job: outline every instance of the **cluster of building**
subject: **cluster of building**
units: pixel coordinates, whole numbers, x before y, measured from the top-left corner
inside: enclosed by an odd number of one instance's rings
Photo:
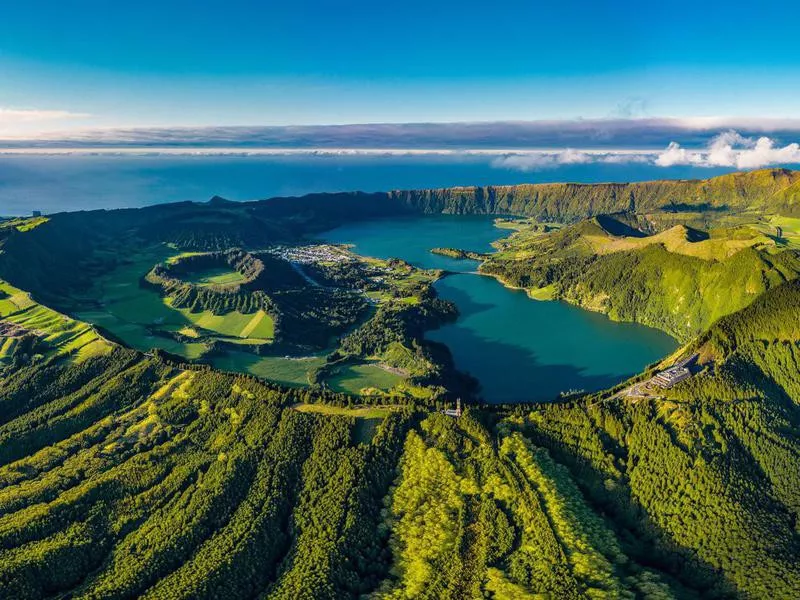
[[[270,250],[271,253],[281,258],[290,262],[302,264],[309,264],[325,262],[348,262],[354,260],[347,252],[336,246],[325,244],[321,245],[295,246],[278,246]]]
[[[685,380],[693,376],[692,368],[700,356],[696,353],[691,356],[656,374],[648,380],[637,383],[619,393],[624,396],[636,398],[653,397],[658,393],[656,388],[664,389],[668,389]]]
[[[691,372],[684,366],[674,366],[656,374],[651,380],[652,384],[665,389],[668,389],[680,382],[691,377]]]

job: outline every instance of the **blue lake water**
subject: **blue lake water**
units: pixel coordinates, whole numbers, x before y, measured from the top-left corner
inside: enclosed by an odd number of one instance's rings
[[[349,225],[326,233],[323,238],[334,242],[354,244],[358,253],[382,258],[399,257],[423,268],[440,268],[459,272],[434,284],[440,296],[456,303],[460,312],[459,321],[428,333],[428,338],[444,343],[450,348],[458,368],[479,378],[484,398],[491,402],[548,401],[569,390],[595,391],[609,387],[669,353],[677,347],[677,341],[660,331],[636,324],[613,322],[603,315],[583,310],[563,302],[544,302],[532,300],[522,291],[508,289],[494,279],[473,273],[477,263],[430,254],[429,250],[437,245],[489,252],[491,242],[509,233],[495,227],[491,219],[479,217],[456,217],[452,216],[386,220]]]

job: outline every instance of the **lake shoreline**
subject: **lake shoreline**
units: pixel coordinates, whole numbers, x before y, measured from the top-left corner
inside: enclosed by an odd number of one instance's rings
[[[528,288],[514,285],[507,281],[497,274],[487,273],[479,270],[492,254],[496,254],[499,251],[495,248],[491,253],[481,253],[458,249],[463,255],[459,256],[446,255],[454,260],[478,262],[479,264],[475,271],[458,271],[444,270],[440,279],[451,275],[466,274],[473,274],[494,279],[507,289],[514,291],[523,291],[529,299],[538,302],[560,301],[577,308],[593,313],[603,315],[612,322],[619,323],[632,323],[660,331],[681,344],[682,340],[674,337],[670,332],[653,325],[634,320],[622,320],[613,318],[610,313],[599,308],[595,308],[588,304],[575,302],[567,298],[546,292],[537,298],[536,291],[546,290],[548,288]],[[495,221],[494,226],[499,229],[514,229],[508,226],[500,227]],[[486,256],[482,259],[471,258],[469,254]],[[432,248],[430,253],[437,254],[443,253],[435,252],[436,248]],[[498,238],[493,244],[500,240],[506,238]]]
[[[425,339],[445,345],[453,358],[455,368],[477,378],[482,388],[481,397],[488,403],[521,402],[549,402],[557,399],[562,391],[583,390],[588,393],[610,387],[675,351],[678,345],[674,339],[659,330],[635,323],[615,322],[606,315],[565,301],[551,302],[531,296],[529,290],[515,289],[495,276],[479,271],[481,260],[469,263],[431,252],[435,247],[470,248],[477,253],[491,255],[495,250],[492,243],[505,237],[509,229],[496,227],[493,217],[457,219],[451,217],[423,216],[415,219],[352,223],[319,235],[328,242],[353,244],[352,251],[362,256],[402,259],[419,268],[441,272],[433,287],[441,299],[455,304],[460,314],[455,321],[425,333]],[[453,277],[460,274],[474,275],[470,277]]]

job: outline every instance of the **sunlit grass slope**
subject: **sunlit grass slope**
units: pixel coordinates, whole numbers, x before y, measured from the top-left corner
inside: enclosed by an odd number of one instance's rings
[[[21,291],[0,280],[0,321],[18,326],[17,337],[27,334],[34,336],[41,344],[38,348],[45,355],[68,355],[76,359],[84,359],[97,353],[104,353],[110,351],[111,344],[101,337],[90,325],[70,318],[33,301],[28,293]],[[4,337],[0,335],[0,361],[11,356],[18,340],[13,337]]]
[[[498,245],[500,249],[481,265],[481,271],[496,276],[510,285],[527,289],[536,298],[561,298],[590,309],[603,312],[615,319],[636,321],[662,329],[683,341],[707,329],[713,322],[746,306],[764,292],[800,275],[800,253],[793,247],[751,226],[716,228],[706,232],[679,225],[652,236],[631,230],[635,235],[612,233],[615,221],[609,217],[584,221],[549,233],[520,231]]]

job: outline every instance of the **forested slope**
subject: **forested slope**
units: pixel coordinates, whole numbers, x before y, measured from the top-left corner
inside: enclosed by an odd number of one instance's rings
[[[424,213],[523,215],[560,222],[568,222],[595,215],[624,212],[645,214],[659,212],[736,212],[750,209],[788,215],[800,215],[800,172],[783,169],[773,169],[742,173],[735,173],[704,180],[668,180],[628,183],[577,184],[571,183],[526,184],[507,186],[467,187],[392,192],[391,197]]]
[[[800,305],[800,284],[790,283],[770,291],[744,311],[724,319],[685,351],[699,350],[707,370],[670,390],[665,399],[634,402],[602,395],[567,404],[517,406],[512,409],[472,410],[459,419],[408,410],[350,417],[347,410],[300,412],[292,407],[310,401],[346,406],[348,398],[270,386],[252,379],[187,368],[123,349],[77,361],[61,355],[0,372],[0,596],[39,599],[67,593],[77,598],[357,597],[366,593],[379,597],[493,598],[568,597],[795,597],[800,593],[798,513],[800,509],[798,388],[796,315]]]
[[[582,221],[547,234],[519,232],[504,242],[499,252],[486,256],[479,271],[498,278],[507,284],[533,291],[546,290],[549,297],[560,298],[589,309],[603,312],[616,320],[635,321],[664,330],[683,342],[703,332],[719,318],[744,308],[765,292],[800,275],[800,250],[779,243],[751,227],[719,228],[706,232],[679,225],[657,235],[646,236],[635,230],[624,231],[625,235],[611,234],[627,226],[614,218],[606,216]]]

